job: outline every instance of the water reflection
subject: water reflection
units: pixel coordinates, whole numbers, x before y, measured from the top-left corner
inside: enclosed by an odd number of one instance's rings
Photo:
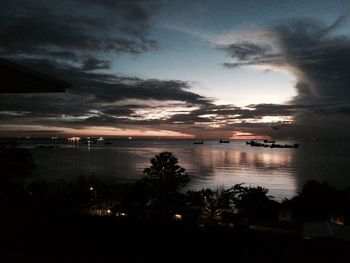
[[[284,149],[262,149],[263,151],[256,152],[254,151],[248,151],[242,147],[231,148],[227,149],[218,149],[207,147],[193,149],[192,153],[183,158],[190,161],[185,163],[189,171],[195,174],[195,179],[190,187],[195,189],[208,188],[213,188],[225,186],[230,186],[239,183],[243,183],[254,186],[259,185],[269,188],[272,194],[279,200],[285,197],[290,197],[296,194],[296,186],[294,170],[293,166],[294,162],[294,151],[287,151]]]
[[[37,166],[35,176],[55,179],[60,178],[70,179],[81,175],[81,174],[115,178],[121,181],[131,181],[142,177],[142,170],[149,165],[150,159],[156,154],[163,151],[172,151],[178,158],[180,163],[194,177],[188,188],[199,189],[208,187],[213,188],[224,186],[229,186],[239,183],[245,183],[249,185],[260,185],[270,189],[270,194],[274,196],[279,200],[285,197],[291,197],[297,193],[308,179],[325,180],[334,185],[350,185],[350,178],[346,175],[350,174],[350,163],[347,159],[350,155],[350,143],[338,142],[302,142],[299,149],[275,149],[248,146],[242,141],[234,141],[229,144],[220,144],[216,141],[208,142],[202,145],[195,145],[190,141],[169,141],[157,140],[153,141],[133,140],[115,140],[112,146],[96,145],[87,146],[83,145],[73,147],[65,145],[52,149],[33,149]]]

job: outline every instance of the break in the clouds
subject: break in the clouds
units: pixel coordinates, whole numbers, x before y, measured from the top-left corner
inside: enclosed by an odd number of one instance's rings
[[[336,34],[336,30],[345,22],[346,17],[341,17],[333,23],[329,25],[317,20],[309,19],[291,19],[283,21],[279,24],[262,29],[264,37],[254,40],[254,42],[240,41],[222,47],[226,52],[236,60],[231,63],[225,63],[226,68],[250,65],[268,66],[277,69],[287,70],[293,73],[297,78],[297,82],[295,87],[298,91],[298,95],[293,101],[300,103],[320,103],[330,101],[346,101],[350,99],[350,90],[348,87],[350,79],[350,40],[348,37]]]
[[[208,0],[207,6],[195,1],[177,4],[171,1],[80,0],[6,0],[0,2],[0,56],[28,66],[39,71],[72,82],[72,87],[62,94],[0,94],[0,119],[2,135],[14,135],[13,131],[30,131],[38,135],[60,133],[100,135],[155,135],[211,137],[239,137],[260,135],[275,137],[349,137],[350,88],[350,39],[342,29],[348,22],[346,17],[341,16],[333,22],[325,22],[321,19],[297,18],[262,22],[245,11],[260,7],[251,1],[232,6],[224,0],[222,6]],[[217,77],[228,70],[216,65],[222,63],[234,74],[242,68],[290,72],[296,79],[294,87],[298,94],[283,105],[262,100],[257,103],[236,107],[243,104],[235,100],[235,95],[252,87],[239,86],[240,81],[233,81],[232,85]],[[205,41],[197,35],[194,26],[202,26],[211,38],[219,31],[230,32],[228,38],[236,41],[227,41],[218,48],[215,41]],[[222,92],[211,92],[232,99],[224,105],[220,104],[215,96],[203,95],[206,88],[202,81],[211,77],[219,81],[214,86]],[[238,22],[230,12],[249,15],[246,20],[255,25],[246,30],[243,25],[239,34],[229,30]],[[186,23],[186,30],[175,30],[177,22]],[[261,93],[251,91],[250,96],[256,97],[267,92],[261,88]],[[223,61],[223,54],[227,54],[232,61]],[[236,78],[246,78],[245,72],[241,72]],[[187,16],[181,16],[181,8],[185,8]],[[274,10],[279,7],[271,0],[271,6]],[[224,84],[231,89],[219,87]],[[161,72],[152,76],[151,72]],[[186,70],[191,72],[180,75]]]
[[[63,77],[75,85],[66,93],[51,95],[26,94],[20,95],[2,95],[3,100],[0,106],[1,110],[7,111],[34,112],[41,113],[42,115],[51,114],[67,114],[77,116],[94,111],[106,112],[110,114],[119,112],[130,113],[132,108],[151,108],[171,106],[166,104],[162,105],[162,101],[167,102],[171,102],[185,107],[196,106],[200,107],[212,104],[209,99],[192,92],[188,83],[183,81],[171,80],[142,79],[134,77],[119,76],[115,74],[95,73],[87,72],[80,68],[66,67],[60,67],[50,64],[50,61],[36,60],[21,60],[22,64],[26,64],[46,72]]]
[[[286,19],[276,24],[261,28],[259,32],[253,32],[260,37],[252,40],[239,40],[220,47],[232,57],[235,61],[223,63],[226,68],[235,68],[245,66],[260,66],[274,70],[282,70],[290,72],[298,79],[295,85],[298,94],[289,103],[297,106],[292,114],[295,118],[294,123],[300,129],[304,129],[309,135],[318,134],[335,136],[341,128],[348,130],[349,116],[347,109],[350,105],[350,38],[338,33],[338,30],[346,23],[348,18],[341,16],[330,25],[318,20],[305,18],[295,19]],[[265,114],[271,115],[276,109],[282,115],[289,114],[284,110],[295,106],[277,106],[265,108]],[[348,136],[347,132],[343,131],[341,135]],[[327,127],[331,121],[333,127]]]
[[[58,66],[50,61],[27,59],[20,62],[54,76],[62,76],[75,85],[65,93],[53,95],[49,94],[14,94],[1,95],[0,116],[1,123],[8,126],[29,125],[42,125],[52,127],[83,129],[91,127],[110,127],[128,129],[152,129],[152,125],[157,124],[157,130],[160,124],[164,124],[163,130],[178,132],[183,132],[185,128],[172,126],[171,116],[184,112],[187,113],[196,108],[208,107],[213,104],[210,99],[191,92],[189,83],[183,81],[173,80],[141,79],[142,78],[120,76],[113,74],[88,72],[83,69],[69,66]]]
[[[165,118],[170,114],[193,107],[200,107],[211,103],[210,99],[204,97],[190,91],[190,85],[186,81],[147,79],[94,71],[112,69],[113,57],[122,54],[140,55],[146,52],[158,50],[159,46],[157,41],[147,36],[152,23],[152,18],[158,9],[157,3],[145,4],[141,1],[84,1],[80,0],[54,1],[2,1],[0,11],[0,54],[6,57],[45,73],[59,77],[71,82],[73,86],[67,93],[54,95],[1,95],[0,116],[3,127],[28,127],[32,125],[47,127],[67,127],[88,129],[91,125],[116,127],[129,125],[129,129],[142,124],[152,125],[152,120]]]

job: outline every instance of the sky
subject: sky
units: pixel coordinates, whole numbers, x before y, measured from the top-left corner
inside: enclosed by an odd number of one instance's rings
[[[120,0],[0,0],[0,56],[72,83],[71,87],[64,93],[0,94],[0,136],[122,136],[200,138],[334,138],[350,138],[350,1],[332,0],[284,1],[270,0],[252,1],[136,0],[132,1]]]

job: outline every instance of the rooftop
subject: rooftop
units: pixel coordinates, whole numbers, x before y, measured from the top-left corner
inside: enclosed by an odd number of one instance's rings
[[[36,71],[29,68],[7,60],[0,58],[0,93],[25,93],[48,92],[65,92],[66,88],[70,87],[71,83],[46,75]]]

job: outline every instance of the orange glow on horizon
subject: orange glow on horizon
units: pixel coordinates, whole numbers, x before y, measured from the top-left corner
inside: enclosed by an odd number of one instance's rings
[[[260,135],[247,132],[233,131],[233,133],[231,137],[228,139],[237,139],[254,140],[254,139],[256,140],[271,139],[271,136],[265,135]]]
[[[160,130],[153,130],[144,128],[140,129],[120,128],[103,126],[94,126],[82,129],[78,129],[57,127],[52,126],[48,128],[44,126],[38,125],[23,125],[19,126],[15,125],[3,125],[7,128],[0,131],[0,136],[8,137],[15,136],[45,137],[50,137],[54,136],[63,137],[127,137],[152,137],[177,138],[190,139],[195,137],[195,135],[180,132],[158,129]],[[45,131],[44,133],[41,131]]]
[[[230,139],[239,139],[254,140],[254,139],[256,140],[271,139],[271,137],[270,136],[262,135],[250,135],[238,136],[234,135],[229,138]]]
[[[194,135],[177,132],[173,131],[165,130],[139,130],[125,129],[106,127],[92,127],[90,128],[77,130],[73,129],[67,129],[63,131],[64,134],[69,135],[77,135],[85,137],[88,136],[100,136],[119,137],[117,136],[124,137],[160,137],[183,138],[194,138]]]

